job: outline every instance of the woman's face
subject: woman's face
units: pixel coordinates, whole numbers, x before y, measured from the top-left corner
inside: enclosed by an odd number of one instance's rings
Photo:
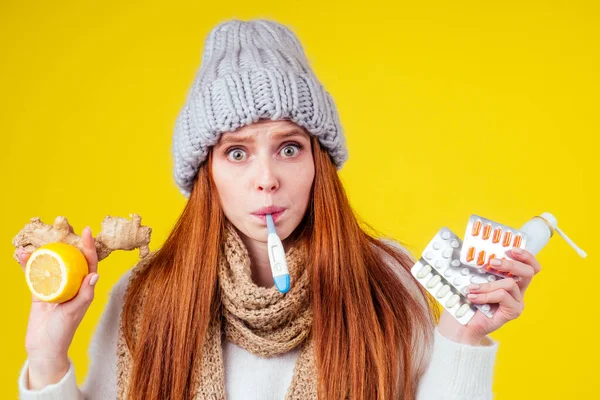
[[[220,201],[226,217],[239,230],[248,237],[261,242],[267,242],[267,231],[265,213],[272,213],[279,237],[283,240],[289,236],[300,223],[308,207],[315,172],[310,138],[308,132],[289,120],[261,120],[256,123],[242,127],[235,131],[222,134],[219,143],[213,147],[212,164],[213,179],[218,190]],[[275,210],[264,210],[269,206]]]

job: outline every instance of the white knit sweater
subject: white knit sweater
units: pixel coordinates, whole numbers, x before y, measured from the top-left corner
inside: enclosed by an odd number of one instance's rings
[[[88,352],[90,363],[89,371],[81,387],[77,385],[73,363],[64,377],[58,382],[39,390],[30,390],[28,383],[28,361],[23,365],[19,379],[19,391],[21,400],[73,400],[77,399],[94,400],[116,399],[117,347],[118,330],[124,293],[131,270],[128,270],[113,288],[108,303],[92,338]],[[434,334],[434,345],[429,365],[419,382],[417,398],[421,400],[437,399],[460,400],[483,400],[492,398],[492,382],[494,365],[498,344],[487,336],[485,345],[473,346],[453,342],[442,335],[436,327]],[[283,399],[291,380],[298,351],[297,349],[273,358],[263,358],[253,354],[224,339],[223,350],[227,399],[235,400],[258,400]]]

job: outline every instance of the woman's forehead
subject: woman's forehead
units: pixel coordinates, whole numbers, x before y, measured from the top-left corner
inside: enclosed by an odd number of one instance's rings
[[[243,137],[251,138],[260,135],[264,135],[275,138],[279,136],[288,136],[295,134],[308,137],[306,130],[293,122],[288,120],[259,120],[259,121],[242,127],[232,132],[226,132],[221,135],[219,142],[220,144],[233,139],[237,140]]]

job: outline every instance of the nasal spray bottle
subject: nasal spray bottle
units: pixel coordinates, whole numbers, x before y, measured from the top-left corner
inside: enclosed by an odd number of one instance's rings
[[[552,214],[545,212],[540,215],[535,217],[524,224],[520,230],[527,234],[527,240],[525,248],[531,253],[535,255],[547,244],[555,231],[568,242],[582,258],[586,257],[587,253],[578,247],[557,225],[557,219]]]
[[[274,222],[271,214],[267,214],[266,219],[268,231],[268,254],[274,282],[278,290],[282,293],[287,293],[290,289],[290,277],[285,256],[285,252],[281,241],[277,234]]]

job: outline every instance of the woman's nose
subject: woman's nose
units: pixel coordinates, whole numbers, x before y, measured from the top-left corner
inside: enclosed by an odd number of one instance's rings
[[[256,186],[258,190],[266,192],[271,192],[277,189],[279,185],[278,179],[276,173],[275,168],[278,168],[271,161],[267,159],[260,162],[258,166],[257,177],[256,182]]]

